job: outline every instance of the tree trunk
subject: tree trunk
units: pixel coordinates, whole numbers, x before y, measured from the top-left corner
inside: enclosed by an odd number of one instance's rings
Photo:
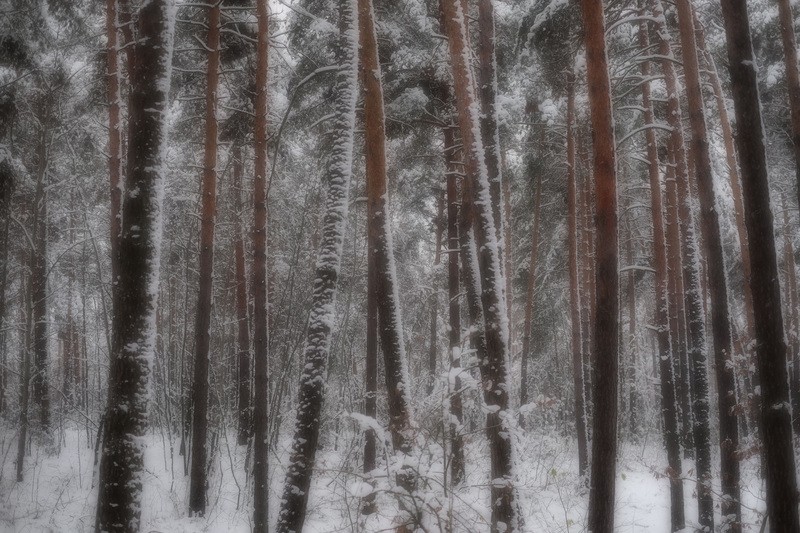
[[[318,443],[333,325],[335,304],[348,207],[348,199],[352,167],[356,104],[358,93],[358,47],[359,39],[356,21],[356,2],[352,0],[341,0],[341,34],[338,55],[340,67],[336,82],[337,100],[333,130],[335,137],[325,182],[327,186],[325,213],[321,230],[322,236],[317,261],[311,308],[305,342],[305,363],[300,381],[295,431],[277,526],[277,532],[298,532],[303,530],[313,467]]]
[[[792,142],[794,150],[797,186],[798,204],[800,206],[800,73],[798,69],[798,54],[794,29],[795,22],[792,10],[791,0],[778,0],[780,30],[784,54],[784,62],[788,92],[792,133]]]
[[[414,426],[410,398],[410,382],[402,329],[402,319],[400,311],[399,290],[393,253],[392,235],[388,214],[385,120],[381,71],[379,62],[374,13],[372,0],[358,0],[358,14],[361,49],[361,77],[364,84],[365,149],[368,207],[368,226],[375,239],[375,247],[370,266],[375,272],[375,292],[369,295],[377,300],[379,337],[384,359],[385,378],[388,400],[389,429],[395,454],[399,459],[410,455],[414,447]],[[397,476],[396,481],[401,489],[411,494],[416,488],[416,473],[408,466],[403,466]],[[401,506],[411,513],[412,508],[401,501]],[[420,517],[411,516],[409,522],[416,523]],[[401,529],[412,526],[406,523]]]
[[[209,7],[207,20],[208,24],[207,45],[208,53],[205,104],[205,138],[201,204],[198,302],[196,308],[194,370],[192,389],[192,403],[193,407],[191,465],[190,470],[189,515],[203,516],[206,511],[208,414],[209,392],[210,341],[215,222],[217,197],[217,94],[219,78],[220,52],[220,3],[215,3]]]
[[[712,331],[720,417],[720,435],[723,460],[721,469],[723,498],[721,498],[722,514],[731,529],[737,532],[741,527],[740,481],[738,464],[733,467],[738,446],[738,427],[735,413],[736,397],[725,265],[713,181],[695,36],[691,0],[676,0],[691,131],[692,152],[700,203],[702,236],[708,253],[706,262],[711,309]],[[708,394],[705,359],[693,360],[694,371],[692,380],[695,441],[697,451],[699,518],[701,525],[713,528],[713,502],[711,494],[710,449],[710,427],[707,422]]]
[[[428,370],[429,374],[428,395],[432,392],[436,381],[438,352],[437,347],[438,299],[438,291],[436,287],[436,279],[438,278],[439,266],[441,262],[441,243],[443,235],[444,225],[444,215],[445,191],[440,191],[437,203],[437,213],[434,220],[435,244],[433,268],[433,281],[429,303],[431,312],[429,333]]]
[[[800,339],[798,335],[798,301],[796,271],[791,229],[785,195],[782,195],[784,247],[784,267],[786,271],[786,282],[789,294],[784,303],[787,314],[786,321],[786,326],[788,342],[787,363],[788,367],[792,372],[789,377],[790,389],[790,399],[793,409],[793,425],[795,433],[795,437],[800,436],[800,402],[796,402],[800,396],[800,392],[795,375],[798,351],[800,351]]]
[[[771,531],[800,531],[797,504],[798,493],[795,462],[792,440],[791,417],[786,366],[786,350],[772,215],[770,202],[765,140],[753,50],[746,2],[742,0],[728,0],[721,5],[725,25],[732,91],[738,129],[736,140],[740,158],[747,230],[750,246],[750,261],[754,275],[750,278],[755,322],[755,344],[762,395],[761,425],[766,469],[767,509]]]
[[[457,109],[464,154],[466,174],[464,195],[469,201],[464,203],[465,220],[473,222],[475,241],[470,247],[476,250],[478,266],[469,270],[480,271],[479,283],[486,344],[486,357],[479,360],[487,411],[487,432],[491,453],[491,492],[492,510],[491,531],[518,531],[521,527],[517,497],[514,487],[513,454],[510,427],[515,422],[510,413],[508,366],[509,362],[508,323],[507,309],[504,298],[504,281],[501,266],[501,255],[493,213],[489,176],[486,165],[484,144],[481,133],[480,118],[474,92],[474,77],[469,60],[469,50],[466,38],[466,16],[459,0],[441,0],[446,35],[448,39]]]
[[[684,496],[678,427],[678,419],[673,362],[675,353],[670,343],[670,332],[668,315],[669,305],[667,296],[668,270],[666,243],[657,147],[655,131],[652,127],[655,123],[651,97],[651,89],[649,81],[642,84],[642,104],[645,124],[649,182],[651,193],[651,206],[653,229],[653,252],[655,271],[655,321],[659,358],[662,417],[669,469],[668,478],[670,483],[671,511],[671,531],[677,531],[685,527]],[[650,46],[646,22],[641,22],[639,28],[639,42],[641,50],[648,50]],[[649,60],[641,63],[642,79],[649,80],[651,73]]]
[[[609,76],[605,40],[605,27],[602,0],[581,0],[582,7],[594,159],[593,171],[596,193],[596,308],[593,340],[594,364],[593,394],[594,412],[603,414],[593,418],[591,472],[588,526],[591,531],[612,531],[614,522],[615,476],[617,456],[617,437],[618,347],[619,343],[618,226],[615,142]]]
[[[234,251],[235,257],[235,303],[237,323],[237,370],[236,375],[238,399],[237,411],[238,415],[238,428],[237,441],[239,445],[246,445],[252,435],[251,370],[252,355],[250,341],[245,255],[245,247],[242,222],[243,210],[241,197],[242,185],[241,179],[242,169],[242,156],[240,146],[235,146],[233,156],[233,188],[235,219]]]
[[[450,421],[449,425],[451,446],[451,482],[453,486],[459,485],[464,477],[465,462],[462,432],[463,411],[460,374],[462,365],[461,356],[461,319],[460,315],[459,230],[460,200],[458,192],[458,182],[461,177],[456,161],[456,127],[447,125],[443,130],[445,149],[447,218],[448,268],[449,327],[448,338],[449,342],[450,372],[448,387],[450,398]]]
[[[32,343],[33,356],[32,391],[33,399],[38,411],[39,421],[43,430],[48,431],[50,423],[50,407],[47,360],[48,356],[47,289],[48,269],[47,265],[48,207],[47,191],[50,132],[48,131],[51,115],[50,96],[46,95],[43,105],[38,143],[36,151],[37,172],[33,210],[33,227],[32,232],[33,246],[31,258],[30,291],[33,330]]]
[[[521,358],[520,383],[520,408],[528,404],[528,362],[532,357],[531,341],[533,317],[533,309],[535,292],[536,270],[538,259],[539,233],[539,227],[541,207],[541,174],[536,175],[533,221],[531,235],[531,250],[527,285],[524,328]],[[519,418],[520,427],[525,428],[525,418],[521,412]],[[572,179],[574,182],[574,169],[571,165],[567,171],[572,173]],[[569,128],[568,135],[572,135],[572,122],[568,123]],[[574,165],[574,145],[573,147],[572,162],[567,164]],[[570,233],[571,237],[574,240],[574,234]]]
[[[268,0],[257,0],[258,39],[256,49],[256,87],[254,133],[254,149],[255,155],[253,193],[254,216],[252,236],[253,244],[252,288],[253,296],[253,337],[254,376],[253,421],[253,480],[254,500],[253,533],[267,533],[269,525],[269,463],[268,459],[269,437],[268,403],[269,395],[269,372],[268,355],[269,333],[267,279],[267,165],[267,101],[269,30]]]
[[[111,273],[112,286],[116,284],[119,274],[119,243],[121,224],[121,198],[122,194],[121,173],[122,169],[121,150],[121,131],[120,108],[121,97],[120,90],[121,66],[118,55],[118,0],[106,0],[106,31],[107,35],[106,64],[109,133],[108,145],[107,149],[108,153],[110,196],[110,227]]]
[[[574,405],[579,461],[579,476],[585,475],[588,464],[588,442],[585,397],[583,349],[581,328],[582,320],[582,313],[579,289],[577,203],[578,199],[575,156],[575,76],[571,73],[567,73],[567,201],[569,264],[572,355],[572,369],[575,407]]]
[[[131,75],[127,185],[125,189],[137,194],[125,194],[119,248],[120,273],[118,283],[118,305],[113,316],[113,355],[109,372],[105,434],[99,473],[99,492],[96,531],[138,531],[140,522],[144,452],[143,438],[147,427],[148,382],[155,344],[154,322],[157,302],[157,286],[161,237],[161,211],[160,192],[163,187],[163,153],[165,146],[165,119],[171,67],[174,9],[171,0],[154,0],[143,7],[138,16],[138,41],[135,47],[136,63]]]

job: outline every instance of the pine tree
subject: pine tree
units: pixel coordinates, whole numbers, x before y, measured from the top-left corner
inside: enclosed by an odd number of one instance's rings
[[[294,436],[277,525],[278,532],[299,532],[303,530],[312,472],[315,461],[326,382],[338,281],[348,206],[348,199],[353,160],[353,147],[358,79],[358,54],[359,32],[356,17],[356,0],[340,0],[341,34],[337,52],[340,69],[337,75],[335,121],[333,128],[335,139],[328,165],[326,180],[327,190],[325,212],[321,228],[322,236],[317,260],[312,305],[306,335],[304,368],[301,376]]]
[[[761,426],[766,472],[767,512],[771,532],[800,531],[800,519],[797,507],[798,490],[792,438],[791,413],[786,365],[786,349],[772,214],[770,207],[769,186],[764,131],[755,62],[746,2],[742,0],[730,0],[722,5],[733,100],[738,128],[736,138],[741,167],[746,224],[750,247],[750,261],[754,275],[750,278],[755,322],[755,349],[761,386]]]
[[[207,24],[208,28],[206,45],[208,51],[205,99],[205,125],[202,187],[198,301],[196,309],[194,374],[192,388],[192,443],[189,500],[189,515],[204,516],[206,508],[207,474],[208,451],[207,447],[208,423],[210,342],[215,225],[217,202],[217,94],[219,82],[220,52],[220,3],[215,3],[208,8]]]
[[[165,147],[165,114],[170,80],[174,15],[174,6],[170,0],[152,0],[138,12],[134,67],[131,72],[126,186],[123,200],[120,244],[120,270],[118,284],[118,305],[113,316],[113,355],[109,372],[108,399],[105,418],[105,432],[99,471],[97,531],[139,531],[140,521],[144,449],[142,439],[147,428],[148,384],[155,343],[154,321],[156,313],[161,231],[161,193],[163,189],[163,151]]]

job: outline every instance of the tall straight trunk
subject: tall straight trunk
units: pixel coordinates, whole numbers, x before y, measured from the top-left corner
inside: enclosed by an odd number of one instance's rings
[[[682,468],[681,462],[673,360],[675,353],[670,342],[668,287],[668,269],[666,240],[658,158],[658,150],[654,128],[655,120],[652,104],[650,81],[642,83],[642,104],[646,129],[646,139],[653,231],[653,252],[655,271],[655,321],[659,360],[662,417],[669,469],[669,475],[671,506],[671,531],[677,531],[685,527],[684,493],[681,476]],[[639,45],[642,50],[649,50],[649,40],[646,21],[639,25]],[[642,78],[647,81],[651,75],[650,62],[645,60],[641,65]]]
[[[140,9],[137,22],[139,39],[135,47],[136,62],[131,75],[126,191],[136,191],[124,195],[119,250],[118,306],[113,315],[113,351],[108,381],[108,401],[105,417],[105,433],[99,471],[99,489],[96,531],[139,531],[145,454],[143,439],[147,428],[148,384],[155,347],[155,321],[157,301],[161,236],[161,196],[163,189],[163,161],[165,145],[165,116],[170,80],[175,5],[169,0],[154,0]]]
[[[0,413],[0,417],[4,416],[6,411],[6,391],[8,374],[6,368],[8,362],[7,355],[5,325],[6,321],[5,317],[7,308],[6,299],[7,287],[9,283],[8,264],[8,257],[10,220],[9,211],[10,184],[0,183],[0,366]]]
[[[618,350],[619,341],[618,230],[616,160],[610,83],[605,42],[605,27],[602,0],[581,0],[584,32],[594,160],[593,175],[596,192],[596,307],[593,340],[594,355],[593,398],[594,412],[603,414],[593,418],[591,471],[588,527],[591,532],[612,531],[614,522],[615,476],[617,457],[617,434]]]
[[[395,454],[401,459],[411,454],[415,445],[413,435],[414,426],[410,398],[410,383],[402,329],[402,318],[400,313],[399,290],[393,253],[392,235],[388,214],[385,120],[381,71],[379,62],[374,12],[371,0],[358,0],[358,15],[361,52],[360,60],[364,85],[365,152],[367,184],[368,226],[375,239],[374,253],[370,257],[375,274],[375,292],[369,295],[377,300],[379,337],[384,358],[385,378],[388,400],[389,429]],[[416,475],[410,467],[404,466],[397,475],[397,484],[404,490],[410,493],[414,491],[416,484]],[[419,518],[412,516],[410,522],[416,522]]]
[[[208,50],[205,103],[205,130],[200,227],[198,300],[196,309],[194,369],[192,388],[192,441],[189,498],[189,515],[203,516],[206,510],[208,413],[209,391],[210,340],[215,223],[217,196],[217,94],[219,78],[220,52],[220,3],[215,3],[208,8],[208,29],[206,46]]]
[[[435,288],[436,283],[433,283],[433,288],[429,299],[429,303],[431,312],[429,333],[428,370],[429,374],[428,394],[432,393],[436,378],[438,354],[437,345],[438,301],[438,289]],[[440,192],[437,202],[437,213],[434,221],[435,241],[434,259],[433,266],[434,277],[437,277],[438,272],[441,261],[441,245],[444,229],[444,217],[445,191]]]
[[[744,300],[746,327],[746,341],[742,343],[745,347],[753,337],[754,328],[751,287],[748,281],[752,274],[749,256],[749,243],[746,231],[742,187],[737,156],[734,145],[734,137],[725,97],[715,61],[706,46],[704,30],[698,18],[696,8],[693,12],[698,51],[705,63],[705,71],[708,76],[715,97],[716,109],[722,132],[734,208],[735,221],[741,254],[743,283],[742,292]]]
[[[269,391],[269,331],[267,273],[267,172],[268,168],[267,153],[267,97],[269,37],[269,23],[268,0],[257,0],[257,14],[258,36],[256,51],[256,94],[254,112],[254,149],[255,155],[253,193],[254,216],[252,234],[253,246],[252,286],[253,298],[253,345],[254,367],[253,428],[253,474],[254,502],[253,533],[267,533],[269,525],[269,463],[268,459],[269,435],[268,405]]]
[[[675,70],[669,34],[665,24],[663,8],[660,0],[655,0],[653,14],[659,21],[656,29],[659,36],[659,50],[668,95],[666,113],[671,132],[669,137],[670,151],[674,165],[675,184],[683,263],[682,282],[685,295],[685,315],[689,353],[694,371],[692,378],[693,398],[693,431],[698,475],[701,485],[698,495],[701,519],[707,523],[714,518],[708,508],[711,496],[704,491],[710,490],[711,475],[710,470],[709,402],[708,398],[706,342],[704,299],[700,284],[703,277],[699,267],[699,253],[691,205],[691,198],[686,151],[682,130],[682,117],[679,97],[680,91]],[[732,449],[722,446],[722,477],[729,475],[738,478],[738,463]],[[736,431],[736,418],[734,412],[719,412],[721,419],[728,430],[731,422]],[[721,445],[727,441],[721,439]]]
[[[771,532],[800,531],[797,503],[798,493],[795,460],[793,449],[790,408],[786,366],[786,350],[772,215],[770,202],[764,131],[747,7],[745,0],[728,0],[722,4],[733,98],[738,129],[736,138],[741,167],[747,230],[750,246],[750,261],[754,275],[750,278],[755,322],[755,347],[762,393],[761,424],[766,470],[767,510]]]
[[[585,170],[583,183],[578,192],[576,209],[579,214],[579,224],[576,230],[581,242],[581,250],[580,255],[583,260],[579,262],[581,273],[581,282],[579,289],[582,310],[581,315],[584,385],[584,407],[587,420],[591,420],[593,413],[592,390],[595,360],[594,356],[593,341],[594,322],[596,314],[596,268],[594,249],[593,209],[591,204],[592,198],[592,173],[589,168],[589,149],[584,154]],[[591,426],[587,426],[587,437],[591,435]]]
[[[326,179],[327,190],[325,210],[321,231],[322,237],[317,260],[311,308],[304,347],[305,363],[300,380],[294,436],[277,525],[277,532],[302,532],[305,518],[312,473],[319,439],[321,418],[334,320],[334,313],[348,207],[348,200],[353,159],[353,143],[355,127],[355,111],[358,92],[358,48],[359,38],[356,20],[356,0],[341,0],[341,35],[337,53],[340,66],[336,82],[336,106],[333,130],[335,139],[329,161]]]
[[[792,371],[789,377],[790,389],[790,400],[792,404],[793,422],[795,437],[800,436],[800,402],[796,401],[800,398],[799,384],[796,378],[796,370],[798,351],[800,351],[800,338],[798,334],[798,301],[796,269],[792,239],[793,234],[790,225],[785,195],[782,195],[783,226],[784,242],[784,267],[786,271],[786,277],[788,293],[785,303],[785,309],[787,309],[786,326],[788,342],[787,365]]]
[[[31,258],[30,293],[32,304],[32,321],[33,327],[32,346],[33,354],[32,395],[37,408],[39,421],[43,430],[48,430],[50,423],[50,407],[47,360],[48,356],[47,297],[47,232],[48,220],[47,197],[48,151],[49,135],[48,128],[50,113],[48,101],[44,109],[39,141],[36,152],[37,162],[37,178],[34,196],[33,247]]]
[[[32,317],[31,283],[23,276],[21,282],[25,288],[22,292],[21,297],[25,312],[25,328],[22,343],[21,371],[19,409],[19,418],[18,422],[19,430],[17,442],[16,475],[16,481],[21,483],[24,479],[24,467],[27,439],[30,422],[29,407],[30,403],[31,361]],[[32,248],[28,254],[33,255]]]
[[[497,99],[497,73],[495,35],[495,18],[492,0],[478,0],[478,53],[479,65],[477,79],[481,111],[480,128],[484,151],[484,158],[489,181],[491,208],[501,260],[505,254],[504,231],[505,222],[503,207],[503,178],[502,173],[496,99]],[[505,265],[501,261],[501,268]]]
[[[106,31],[107,35],[106,64],[109,138],[107,147],[109,170],[110,200],[110,227],[111,271],[112,284],[116,284],[119,274],[119,263],[118,259],[121,222],[121,174],[122,168],[121,153],[122,149],[120,111],[121,96],[120,89],[121,65],[118,55],[118,0],[106,0]]]
[[[583,349],[581,327],[582,313],[579,289],[577,204],[578,199],[576,171],[575,134],[575,77],[573,73],[567,73],[567,181],[568,255],[570,286],[571,335],[572,343],[572,370],[574,390],[574,407],[579,459],[579,475],[585,475],[588,464],[588,444],[585,396]]]
[[[441,5],[452,67],[456,105],[463,148],[466,174],[464,187],[466,219],[471,220],[478,262],[479,279],[486,345],[486,357],[479,361],[487,410],[486,430],[491,452],[491,494],[492,508],[491,531],[518,531],[522,527],[513,469],[513,447],[510,429],[515,422],[509,411],[510,404],[508,315],[504,297],[504,280],[501,268],[501,252],[492,210],[492,201],[478,106],[474,90],[475,85],[466,37],[466,16],[459,0],[441,0]]]
[[[520,407],[528,404],[528,363],[532,356],[531,342],[535,288],[535,278],[538,256],[541,203],[541,174],[537,174],[535,183],[533,225],[531,232],[531,250],[527,283],[524,327],[521,358],[520,381]],[[524,429],[525,425],[524,416],[520,412],[519,419],[520,426]],[[573,173],[572,178],[574,182],[574,170],[570,167],[569,171]],[[570,122],[568,134],[572,134],[571,124]],[[572,157],[574,165],[574,152]]]
[[[235,269],[235,302],[237,325],[237,367],[236,376],[238,401],[237,402],[238,424],[237,441],[239,445],[246,445],[252,433],[251,378],[251,370],[252,354],[250,344],[250,339],[244,238],[242,221],[243,217],[243,209],[241,197],[242,185],[241,179],[242,171],[242,155],[240,146],[235,146],[233,156],[233,181],[232,185],[234,201],[235,219],[234,253]]]
[[[459,229],[460,201],[458,184],[460,177],[456,160],[456,127],[447,125],[443,130],[445,149],[446,187],[447,214],[448,300],[449,327],[448,338],[449,342],[450,374],[448,391],[450,395],[450,421],[449,425],[451,448],[451,482],[454,487],[460,484],[464,477],[465,462],[462,432],[463,411],[460,374],[462,365],[461,356],[461,319],[460,314]]]
[[[729,311],[725,267],[710,157],[691,0],[677,0],[678,19],[690,122],[693,163],[699,196],[702,236],[706,252],[706,264],[711,310],[711,321],[718,395],[718,409],[720,413],[720,437],[723,456],[729,457],[722,465],[722,515],[733,531],[741,529],[740,478],[738,467],[728,471],[729,463],[735,461],[738,448],[738,428],[735,414],[736,398]],[[707,422],[708,402],[705,360],[695,361],[692,379],[695,441],[697,456],[699,485],[698,496],[700,503],[699,515],[701,525],[713,527],[713,504],[710,492],[710,428]]]
[[[779,20],[784,57],[784,62],[788,92],[792,133],[792,142],[794,150],[797,187],[798,205],[800,205],[800,72],[798,68],[798,54],[794,27],[795,21],[792,10],[791,0],[778,0]]]

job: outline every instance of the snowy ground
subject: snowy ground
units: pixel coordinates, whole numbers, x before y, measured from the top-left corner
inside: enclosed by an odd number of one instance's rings
[[[60,434],[60,443],[44,447],[35,445],[26,461],[25,482],[15,483],[15,431],[0,427],[0,531],[30,532],[47,531],[83,532],[92,530],[96,493],[92,490],[93,450],[85,432],[69,429]],[[186,517],[187,478],[183,474],[183,461],[175,445],[170,459],[169,438],[157,432],[149,440],[142,531],[177,533],[207,531],[246,531],[250,530],[251,484],[245,473],[246,450],[237,448],[232,434],[220,440],[209,490],[210,505],[207,519]],[[578,481],[574,447],[553,435],[527,435],[520,444],[519,475],[527,530],[534,532],[582,532],[587,503],[587,492]],[[336,448],[321,452],[310,499],[310,512],[306,532],[375,531],[389,527],[396,508],[389,494],[379,495],[379,514],[368,523],[359,522],[358,498],[366,486],[352,470],[356,460],[357,439],[346,443],[339,439]],[[621,532],[669,532],[669,497],[667,481],[654,473],[663,471],[664,460],[657,439],[641,444],[623,446],[618,467],[616,529]],[[445,493],[441,483],[441,463],[432,462],[430,452],[419,457],[423,476],[429,489],[421,492],[429,509],[438,509],[438,520],[452,516],[452,531],[486,531],[489,514],[484,442],[477,436],[467,449],[467,481],[457,494]],[[763,507],[763,484],[758,481],[753,460],[742,466],[746,481],[743,491],[745,531],[758,531]],[[697,517],[693,482],[685,483],[687,520],[690,526]],[[282,479],[282,467],[273,468],[273,517]],[[435,513],[430,511],[429,532],[441,529]],[[283,459],[286,442],[273,458],[275,463]],[[683,471],[690,472],[692,465],[686,462]]]

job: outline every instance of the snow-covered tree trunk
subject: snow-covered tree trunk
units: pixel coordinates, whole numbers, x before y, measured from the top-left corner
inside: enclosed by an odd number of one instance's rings
[[[267,149],[267,120],[269,29],[268,0],[257,0],[257,15],[258,37],[256,48],[256,94],[254,110],[254,150],[255,154],[253,192],[254,217],[252,234],[253,246],[253,259],[251,288],[253,295],[253,345],[254,367],[253,427],[253,476],[254,504],[253,533],[264,533],[268,532],[269,504],[268,415],[269,381],[268,350],[269,332],[267,272]]]
[[[464,477],[465,464],[462,426],[463,418],[463,403],[460,391],[462,386],[460,376],[462,364],[461,355],[462,332],[461,325],[459,251],[460,247],[459,230],[460,205],[459,184],[462,177],[457,164],[456,127],[448,124],[443,130],[446,177],[448,284],[448,299],[449,329],[448,334],[450,374],[448,391],[450,395],[450,419],[449,424],[451,452],[451,482],[453,486],[460,484]]]
[[[614,522],[615,477],[617,457],[617,411],[619,330],[618,227],[615,141],[602,0],[581,0],[586,52],[586,60],[594,159],[593,176],[596,192],[596,305],[593,341],[595,363],[593,381],[593,418],[591,472],[588,527],[593,532],[612,531]]]
[[[215,224],[217,200],[217,93],[219,81],[220,53],[220,3],[209,5],[207,20],[208,28],[206,45],[208,52],[205,97],[204,157],[201,198],[198,300],[196,308],[194,370],[192,389],[192,442],[189,499],[189,515],[204,516],[206,507],[207,475],[207,455],[210,347],[210,341]]]
[[[477,266],[465,269],[465,276],[478,276],[474,281],[466,280],[467,287],[472,283],[474,288],[479,288],[486,348],[485,358],[478,352],[487,412],[487,431],[491,452],[491,471],[492,531],[518,531],[522,527],[515,487],[514,454],[511,431],[516,422],[510,411],[509,348],[508,316],[504,297],[505,283],[501,266],[501,253],[492,209],[491,190],[481,129],[479,105],[475,93],[475,80],[471,65],[466,29],[466,15],[459,0],[441,0],[445,33],[448,39],[454,84],[455,98],[465,163],[463,217],[471,224],[465,238],[470,240],[470,234],[474,234],[474,242],[467,242],[468,247],[476,252],[467,254],[467,262],[477,261]],[[473,326],[481,327],[481,322],[473,322]]]
[[[649,182],[651,194],[651,205],[653,232],[653,251],[655,274],[655,322],[658,350],[661,396],[661,405],[664,439],[667,449],[671,504],[671,531],[677,531],[685,527],[684,490],[681,475],[682,470],[679,439],[677,409],[673,360],[675,353],[670,341],[668,290],[668,269],[658,156],[658,151],[654,126],[655,122],[652,104],[650,82],[646,81],[642,85],[642,105],[644,113]],[[641,22],[639,28],[639,43],[641,51],[650,50],[650,45],[646,22]],[[643,80],[649,80],[651,76],[650,61],[643,61],[640,67]]]
[[[755,345],[761,388],[761,425],[766,474],[767,512],[771,531],[800,531],[800,520],[796,503],[798,494],[797,475],[792,439],[791,415],[786,364],[786,349],[773,222],[770,201],[765,139],[757,77],[757,68],[754,56],[746,0],[728,0],[722,4],[733,99],[738,129],[736,138],[741,167],[746,224],[750,247],[750,259],[753,272],[758,274],[751,277],[755,325]],[[729,496],[723,484],[723,496]]]
[[[738,429],[734,408],[736,404],[735,383],[725,264],[720,232],[719,211],[716,206],[711,164],[692,8],[690,0],[677,0],[679,28],[691,130],[691,139],[693,160],[691,165],[695,170],[699,196],[701,227],[707,254],[707,270],[711,310],[711,324],[718,395],[718,407],[720,414],[720,439],[723,444],[723,456],[727,446],[733,454],[738,448]],[[709,403],[705,356],[693,360],[692,382],[695,446],[697,454],[699,515],[701,525],[713,528],[713,503],[711,491]],[[723,468],[723,490],[727,498],[722,499],[724,522],[741,523],[740,482],[738,469],[728,472]],[[734,529],[741,526],[731,525]]]
[[[313,294],[304,350],[305,362],[300,380],[295,428],[276,531],[283,533],[301,533],[306,516],[306,509],[320,431],[321,418],[327,375],[327,367],[335,318],[334,313],[345,228],[347,220],[349,187],[352,173],[356,102],[358,91],[358,31],[355,0],[340,0],[342,25],[338,52],[340,68],[336,81],[336,106],[333,128],[334,142],[325,179],[327,190],[325,209],[321,230],[321,240],[316,267]]]
[[[567,121],[566,144],[567,172],[567,237],[569,272],[571,329],[572,374],[574,390],[574,409],[578,448],[579,475],[585,475],[588,465],[588,444],[584,370],[584,348],[582,334],[582,310],[579,288],[578,241],[578,202],[575,136],[575,74],[569,71],[566,82],[567,94],[567,108],[566,117]]]
[[[174,18],[174,6],[171,0],[152,0],[140,9],[137,24],[136,62],[131,77],[127,171],[120,241],[119,304],[113,317],[113,350],[108,385],[109,396],[105,420],[106,431],[101,454],[97,523],[97,531],[138,531],[140,524],[144,460],[143,438],[146,432],[150,374],[155,344],[155,324],[161,239],[161,203],[163,190],[167,100],[170,82]]]
[[[397,472],[396,480],[400,488],[411,493],[416,485],[416,474],[410,465],[404,464],[415,445],[415,432],[410,397],[410,381],[402,329],[402,319],[400,311],[399,290],[393,253],[392,235],[388,214],[386,140],[382,79],[378,55],[377,38],[372,0],[358,0],[361,76],[364,86],[365,150],[367,189],[368,228],[374,239],[375,247],[370,259],[375,273],[375,291],[368,296],[377,300],[379,338],[384,358],[385,378],[388,400],[389,430],[396,460],[402,465]],[[412,522],[417,521],[416,517],[409,517]]]

